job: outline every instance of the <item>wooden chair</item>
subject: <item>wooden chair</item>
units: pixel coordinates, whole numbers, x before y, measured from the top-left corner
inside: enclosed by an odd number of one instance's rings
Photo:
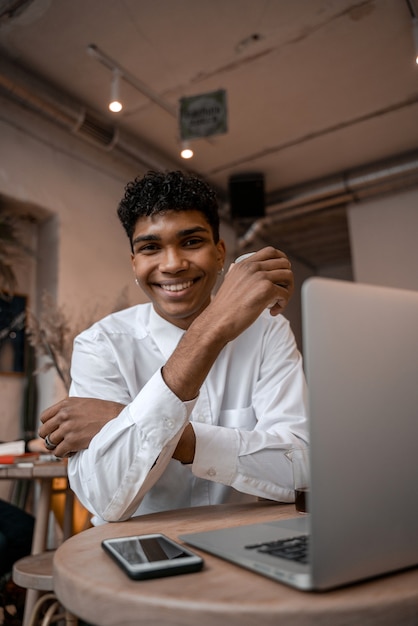
[[[69,487],[67,478],[50,481],[46,481],[42,484],[38,504],[37,519],[36,523],[39,530],[34,533],[34,539],[32,545],[32,554],[21,559],[14,564],[12,575],[13,581],[19,586],[26,589],[26,595],[23,620],[23,626],[46,626],[59,620],[64,620],[67,626],[74,626],[79,621],[60,605],[53,591],[53,557],[56,550],[45,550],[48,525],[48,521],[51,511],[61,512],[59,519],[64,540],[73,534],[74,496]]]
[[[13,567],[13,579],[16,584],[23,588],[28,589],[26,593],[35,597],[27,604],[32,607],[30,615],[25,615],[24,622],[29,626],[46,626],[63,619],[66,626],[76,626],[78,622],[77,618],[71,614],[62,607],[54,594],[53,581],[53,558],[56,550],[52,550],[25,557],[17,561]],[[42,595],[38,596],[41,591]]]

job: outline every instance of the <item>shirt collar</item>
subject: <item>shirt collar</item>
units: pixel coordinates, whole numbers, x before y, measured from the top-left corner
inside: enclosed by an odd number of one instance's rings
[[[177,327],[160,316],[155,310],[152,305],[149,320],[149,331],[154,341],[165,358],[168,359],[176,347],[181,338],[185,332],[184,330]]]

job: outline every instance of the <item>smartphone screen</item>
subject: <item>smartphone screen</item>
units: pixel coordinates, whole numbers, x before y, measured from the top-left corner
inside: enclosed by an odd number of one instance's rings
[[[186,548],[161,534],[153,534],[103,540],[102,546],[126,573],[132,578],[136,579],[158,577],[197,571],[203,567],[203,559]]]

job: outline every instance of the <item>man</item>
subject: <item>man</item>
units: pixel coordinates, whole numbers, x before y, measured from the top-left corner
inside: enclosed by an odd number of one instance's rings
[[[169,509],[242,500],[252,495],[282,501],[293,501],[292,468],[283,451],[306,444],[307,432],[304,378],[301,359],[287,320],[281,315],[294,289],[290,263],[283,253],[269,246],[230,268],[215,296],[211,297],[225,261],[225,244],[219,237],[219,219],[216,195],[202,180],[176,172],[151,173],[128,184],[117,212],[130,240],[132,267],[136,281],[151,301],[111,315],[84,331],[74,342],[71,397],[43,412],[40,434],[60,457],[69,454],[69,475],[72,488],[85,507],[95,515],[94,522],[123,520],[135,515]]]

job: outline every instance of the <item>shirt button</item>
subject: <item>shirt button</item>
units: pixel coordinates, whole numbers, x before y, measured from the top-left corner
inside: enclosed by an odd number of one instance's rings
[[[208,469],[207,474],[210,476],[215,476],[216,474],[217,473],[215,468],[212,467]]]
[[[204,416],[200,414],[200,415],[197,416],[197,421],[202,423],[202,422],[206,421],[205,420]]]
[[[169,429],[173,429],[174,425],[174,421],[171,419],[167,419],[166,421],[166,425]]]

